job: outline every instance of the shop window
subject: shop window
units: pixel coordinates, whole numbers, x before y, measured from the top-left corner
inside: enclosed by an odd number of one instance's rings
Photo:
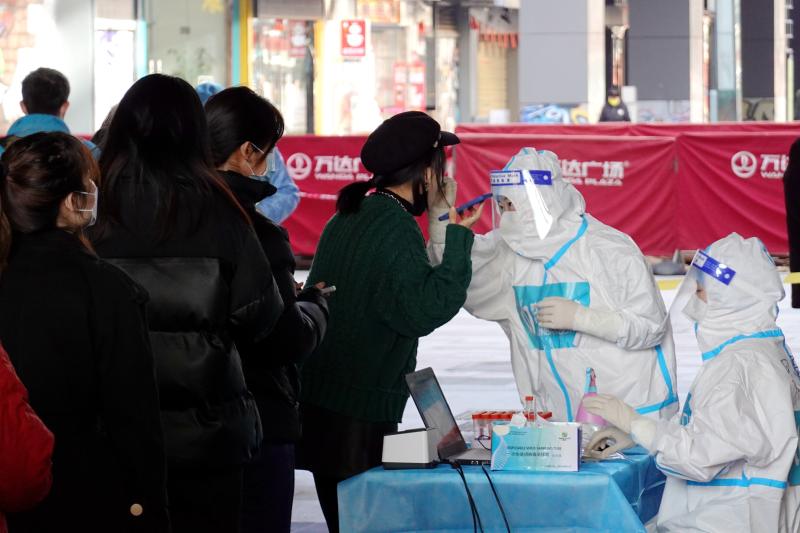
[[[136,18],[136,4],[135,0],[95,0],[95,17],[103,19],[109,19],[132,20]]]
[[[19,1],[15,3],[0,3],[0,95],[2,99],[0,107],[0,127],[4,133],[14,120],[23,115],[19,105],[21,98],[21,81],[31,71],[39,66],[36,56],[28,51],[34,50],[45,35],[42,34],[49,30],[50,26],[41,20],[44,16],[41,1]]]
[[[493,42],[481,41],[478,47],[478,66],[477,70],[478,92],[478,117],[488,119],[492,112],[508,109],[508,49],[500,46]]]
[[[313,85],[313,72],[311,54],[311,41],[314,27],[310,21],[283,19],[265,19],[259,18],[254,21],[253,33],[255,42],[252,70],[252,84],[255,90],[279,108],[284,117],[287,133],[307,133],[313,129],[313,114],[309,104],[312,102],[309,92]]]
[[[372,44],[375,60],[376,100],[385,118],[408,108],[408,85],[415,76],[406,59],[406,29],[401,27],[386,27],[372,26]]]
[[[228,52],[229,30],[227,18],[227,2],[219,0],[144,0],[145,14],[148,25],[149,70],[180,77],[195,86],[207,80],[226,85],[230,63]]]

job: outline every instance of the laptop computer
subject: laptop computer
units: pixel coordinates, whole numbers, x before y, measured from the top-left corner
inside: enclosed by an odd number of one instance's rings
[[[440,459],[470,465],[491,464],[491,451],[485,448],[473,449],[468,448],[440,386],[431,368],[427,368],[407,374],[405,378],[412,397],[427,429],[436,430],[437,449]]]

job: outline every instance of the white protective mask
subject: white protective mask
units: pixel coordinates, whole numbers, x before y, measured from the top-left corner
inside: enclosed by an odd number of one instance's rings
[[[75,191],[78,194],[94,197],[94,203],[92,208],[86,209],[77,209],[77,211],[82,212],[87,212],[91,213],[89,221],[84,227],[91,227],[96,223],[98,215],[99,197],[99,191],[95,183],[92,181],[91,183],[94,190],[93,192]]]
[[[526,234],[525,227],[518,212],[514,211],[507,211],[502,213],[500,223],[498,229],[500,235],[507,244],[517,253],[522,249],[523,245],[529,237]]]
[[[276,170],[276,163],[274,150],[272,150],[266,154],[265,161],[265,167],[262,174],[257,174],[249,162],[245,161],[251,173],[249,177],[258,181],[262,181],[269,182],[270,174]],[[250,143],[253,149],[263,155],[264,151],[254,144]]]

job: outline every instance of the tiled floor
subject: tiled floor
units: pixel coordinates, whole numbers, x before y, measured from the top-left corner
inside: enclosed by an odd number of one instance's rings
[[[420,341],[417,368],[431,367],[435,370],[449,403],[456,414],[475,409],[500,408],[518,408],[519,404],[508,355],[509,345],[505,336],[496,324],[478,320],[462,310],[452,321]],[[317,501],[312,478],[308,472],[297,471],[292,531],[308,533],[326,532],[324,521]],[[687,321],[673,324],[678,361],[678,388],[682,401],[701,363],[693,334]],[[781,304],[779,323],[786,333],[789,345],[800,352],[800,310],[790,309],[788,296]],[[401,428],[421,427],[421,421],[412,401],[406,408]],[[675,294],[675,290],[662,292],[668,306]]]

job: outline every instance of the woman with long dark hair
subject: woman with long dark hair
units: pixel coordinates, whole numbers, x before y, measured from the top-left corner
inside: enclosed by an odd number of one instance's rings
[[[97,166],[89,151],[79,140],[65,133],[38,133],[16,140],[1,157],[0,179],[0,336],[13,364],[29,392],[31,405],[55,436],[52,490],[43,503],[30,512],[8,515],[10,531],[40,533],[71,531],[91,532],[168,531],[163,442],[152,353],[144,316],[147,293],[120,270],[98,259],[83,236],[83,229],[94,222],[98,205]]]
[[[209,126],[214,164],[252,220],[263,249],[271,265],[275,280],[284,302],[284,312],[272,333],[261,343],[239,347],[248,386],[255,397],[262,417],[270,419],[264,428],[264,441],[258,456],[244,469],[242,533],[290,532],[294,487],[294,446],[300,435],[299,394],[300,386],[297,364],[309,355],[323,338],[327,320],[327,304],[318,287],[310,286],[297,293],[294,276],[295,262],[287,231],[256,211],[256,204],[277,190],[265,178],[269,167],[268,160],[284,129],[283,119],[279,111],[268,101],[244,86],[224,90],[212,97],[205,106]]]
[[[458,222],[455,210],[451,209],[446,234],[447,246],[442,264],[435,267],[429,262],[423,237],[415,219],[427,210],[429,190],[435,202],[442,191],[445,162],[444,147],[460,142],[454,134],[441,131],[438,123],[422,112],[404,112],[387,120],[370,135],[361,151],[362,164],[375,175],[371,180],[348,185],[338,194],[337,211],[323,232],[307,283],[326,282],[338,288],[330,298],[329,329],[321,345],[302,367],[302,396],[303,434],[297,463],[313,472],[316,488],[329,530],[338,531],[337,483],[381,463],[383,435],[397,430],[408,396],[404,375],[415,370],[418,340],[450,320],[463,305],[471,277],[472,225],[480,218],[480,207]]]
[[[252,458],[261,441],[261,427],[255,402],[246,387],[237,346],[259,343],[268,336],[283,311],[282,300],[249,219],[215,170],[211,158],[206,118],[194,89],[182,79],[152,74],[137,81],[121,100],[109,127],[100,161],[102,202],[95,242],[98,253],[123,269],[149,291],[149,329],[155,357],[168,466],[168,492],[174,532],[238,532],[239,527],[243,465]]]

